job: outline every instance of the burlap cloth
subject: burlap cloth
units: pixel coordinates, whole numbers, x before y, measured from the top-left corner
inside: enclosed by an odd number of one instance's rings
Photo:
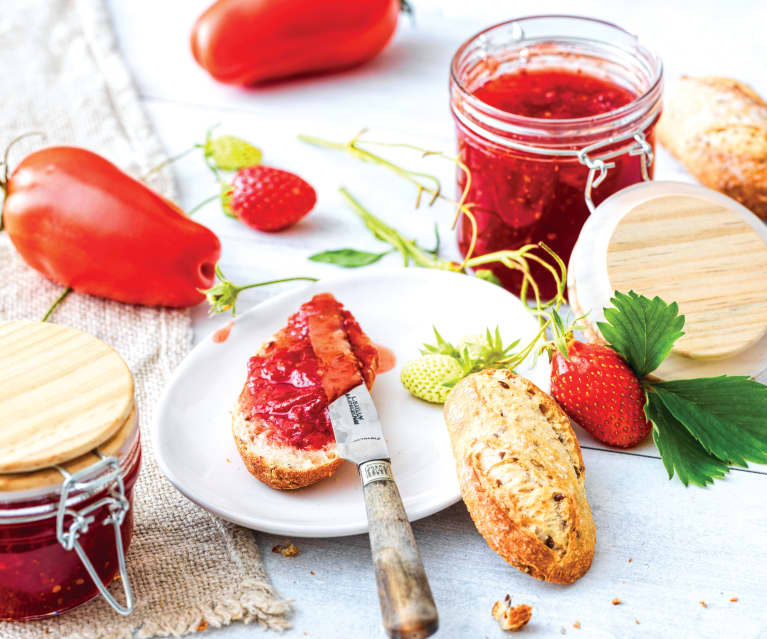
[[[136,600],[135,611],[127,618],[114,613],[101,597],[56,619],[23,623],[0,623],[0,636],[4,639],[54,637],[102,639],[180,635],[241,620],[281,629],[290,606],[272,591],[251,532],[215,518],[182,497],[161,474],[154,459],[149,431],[153,411],[167,378],[190,348],[191,333],[189,312],[130,306],[73,293],[56,312],[54,321],[84,330],[113,346],[124,357],[134,375],[143,442],[143,466],[135,491],[135,533],[128,557],[129,571]],[[48,133],[47,144],[74,143],[96,150],[137,176],[164,159],[164,154],[142,110],[117,48],[109,19],[101,0],[25,0],[4,3],[0,18],[0,48],[3,68],[0,148],[18,133],[36,130]],[[62,290],[26,266],[16,254],[5,233],[0,238],[0,319],[39,318]],[[174,196],[171,174],[159,172],[151,184],[167,196]],[[28,140],[12,154],[12,164],[40,142]],[[119,585],[111,590],[122,600]]]

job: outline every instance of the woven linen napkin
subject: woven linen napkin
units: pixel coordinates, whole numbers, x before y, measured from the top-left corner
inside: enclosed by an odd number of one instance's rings
[[[117,614],[100,598],[57,618],[23,623],[0,623],[0,636],[4,639],[38,639],[42,637],[82,639],[123,639],[186,634],[208,626],[217,627],[236,620],[257,621],[273,629],[284,629],[290,606],[272,591],[261,561],[253,533],[218,519],[184,499],[161,474],[155,461],[149,431],[154,407],[169,376],[191,347],[190,317],[187,311],[132,306],[72,293],[56,311],[53,321],[78,328],[103,340],[120,352],[134,374],[143,446],[143,465],[135,491],[135,532],[128,556],[129,573],[136,601],[135,611],[126,618]],[[77,144],[96,150],[137,176],[163,160],[164,154],[141,108],[127,72],[119,56],[107,13],[100,0],[26,0],[5,5],[0,15],[0,47],[6,72],[1,89],[3,101],[0,148],[16,135],[28,131],[46,131],[48,144]],[[39,319],[62,290],[24,264],[4,233],[0,238],[0,319]],[[168,173],[157,172],[151,186],[172,198],[173,184]],[[33,147],[33,140],[24,140],[12,154],[11,166]],[[120,584],[113,584],[112,592],[122,601]]]

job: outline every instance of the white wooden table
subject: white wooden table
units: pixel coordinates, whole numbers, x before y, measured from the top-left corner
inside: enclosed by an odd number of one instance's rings
[[[336,268],[308,262],[305,257],[319,250],[349,246],[364,249],[378,247],[342,202],[336,190],[342,184],[391,223],[430,244],[432,221],[440,221],[447,255],[454,252],[448,207],[413,211],[413,190],[377,167],[362,165],[347,157],[303,146],[294,138],[301,131],[342,140],[369,126],[378,139],[415,142],[440,151],[453,149],[453,126],[448,112],[447,79],[449,61],[458,44],[480,28],[514,16],[575,11],[613,21],[633,31],[663,55],[668,80],[682,73],[736,75],[767,95],[767,44],[763,28],[767,23],[767,5],[757,2],[704,0],[693,4],[676,0],[645,2],[570,2],[415,0],[416,23],[403,19],[393,42],[373,63],[350,72],[280,84],[264,89],[242,90],[215,84],[195,65],[189,53],[188,36],[191,23],[211,0],[110,0],[118,37],[146,108],[170,155],[202,140],[207,127],[221,121],[221,130],[247,137],[264,150],[266,163],[298,172],[318,188],[318,208],[297,227],[277,235],[260,234],[224,217],[213,204],[197,215],[223,239],[222,268],[238,283],[305,274],[321,277],[340,273]],[[736,472],[707,490],[682,487],[677,480],[669,482],[652,443],[630,452],[604,450],[581,431],[587,474],[587,487],[598,530],[597,553],[589,574],[566,588],[537,582],[507,565],[485,545],[461,504],[413,525],[441,615],[440,637],[498,637],[502,634],[489,612],[494,601],[510,593],[514,602],[533,605],[533,618],[525,633],[532,636],[637,637],[767,637],[767,538],[764,533],[767,480],[765,467]],[[294,627],[284,637],[382,637],[367,536],[295,541],[302,554],[287,559],[270,551],[285,539],[258,533],[266,567],[279,593],[295,601]],[[201,160],[189,157],[175,166],[182,205],[188,208],[216,191]],[[261,633],[257,627],[234,626],[204,633],[212,639],[236,639]],[[208,319],[202,306],[193,315],[198,339],[227,319]],[[249,291],[240,301],[241,312],[283,288]],[[661,153],[657,177],[686,179],[679,168]],[[434,163],[434,169],[451,187],[452,167]]]

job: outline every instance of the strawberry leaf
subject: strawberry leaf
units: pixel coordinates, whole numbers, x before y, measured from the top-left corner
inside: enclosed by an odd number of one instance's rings
[[[748,461],[767,464],[767,387],[747,377],[721,376],[712,378],[702,378],[664,382],[653,384],[652,391],[674,417],[702,446],[709,453],[724,462],[746,467]]]
[[[616,291],[611,301],[614,307],[603,310],[607,322],[598,322],[598,326],[602,334],[614,350],[622,355],[639,379],[643,377],[655,370],[668,355],[675,341],[683,335],[684,315],[679,315],[677,303],[667,304],[657,296],[651,300],[632,291],[627,294]]]
[[[686,487],[691,483],[704,487],[715,480],[724,477],[729,471],[727,464],[708,453],[672,415],[656,393],[648,392],[644,409],[645,415],[653,424],[652,435],[670,480],[675,474]]]
[[[378,253],[367,252],[349,248],[339,249],[326,251],[311,255],[308,259],[312,261],[332,264],[347,268],[354,268],[373,264],[392,251],[391,250]]]

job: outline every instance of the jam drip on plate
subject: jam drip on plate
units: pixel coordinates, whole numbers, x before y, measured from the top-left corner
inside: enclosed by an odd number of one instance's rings
[[[298,312],[291,316],[285,329],[281,330],[259,355],[252,357],[248,363],[248,380],[241,399],[250,419],[259,418],[268,425],[268,436],[276,442],[286,444],[299,449],[321,449],[334,439],[327,408],[328,404],[363,381],[370,387],[374,380],[378,362],[377,349],[363,332],[354,318],[332,295],[325,293],[302,305]]]

